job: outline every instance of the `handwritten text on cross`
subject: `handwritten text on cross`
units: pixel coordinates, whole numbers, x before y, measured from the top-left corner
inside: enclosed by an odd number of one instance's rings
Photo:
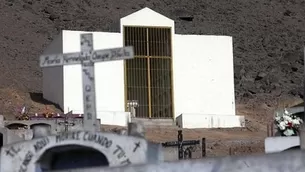
[[[113,61],[118,60],[130,59],[134,58],[134,54],[133,47],[129,46],[130,47],[117,48],[101,50],[93,50],[93,34],[81,34],[80,39],[81,37],[81,52],[69,53],[62,54],[44,55],[40,56],[40,67],[47,67],[68,65],[77,64],[82,64],[83,93],[83,98],[84,106],[83,104],[84,112],[84,130],[95,130],[97,116],[96,115],[95,85],[94,63],[97,62]]]

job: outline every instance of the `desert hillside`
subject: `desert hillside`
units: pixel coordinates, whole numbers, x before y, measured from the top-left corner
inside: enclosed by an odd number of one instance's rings
[[[18,1],[11,0],[1,0],[0,5],[0,51],[1,55],[0,62],[0,114],[8,115],[14,113],[16,108],[25,104],[35,111],[44,109],[44,104],[41,100],[42,75],[38,63],[38,57],[43,50],[62,29],[102,31],[115,31],[120,18],[138,10],[144,7],[148,7],[176,21],[176,33],[216,35],[229,35],[234,37],[234,63],[237,104],[242,107],[240,111],[257,123],[265,123],[265,118],[275,108],[301,102],[303,95],[303,47],[305,35],[305,0],[233,0],[229,1],[217,0],[174,0],[170,1],[150,0],[133,0],[129,1],[117,0],[25,0]],[[194,16],[193,21],[187,21],[180,19],[184,16]]]

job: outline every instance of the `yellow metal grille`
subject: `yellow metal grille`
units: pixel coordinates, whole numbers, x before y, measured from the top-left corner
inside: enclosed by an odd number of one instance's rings
[[[135,59],[127,60],[125,64],[126,79],[125,83],[126,87],[126,93],[127,102],[134,100],[138,102],[138,106],[136,109],[136,117],[145,118],[173,118],[172,85],[172,65],[171,36],[171,32],[170,28],[133,27],[124,27],[124,42],[125,46],[134,46]]]

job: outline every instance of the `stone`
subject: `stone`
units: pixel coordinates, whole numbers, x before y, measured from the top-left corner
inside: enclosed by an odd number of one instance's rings
[[[299,136],[291,136],[289,137],[269,137],[265,139],[265,153],[271,153],[280,152],[296,146],[298,146],[300,145],[300,141]]]
[[[1,164],[5,164],[0,167],[0,172],[31,172],[38,168],[44,170],[56,170],[74,168],[101,166],[108,166],[110,167],[146,163],[155,163],[162,160],[161,151],[162,148],[160,144],[155,144],[148,142],[143,138],[128,136],[122,136],[115,134],[84,131],[76,131],[72,132],[67,132],[45,137],[43,137],[28,141],[20,142],[13,144],[4,146],[1,150]]]

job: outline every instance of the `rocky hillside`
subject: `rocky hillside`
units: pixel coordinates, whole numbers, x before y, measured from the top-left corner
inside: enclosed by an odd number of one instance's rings
[[[249,106],[258,105],[265,108],[272,108],[276,106],[279,99],[284,100],[298,100],[303,97],[303,50],[305,34],[305,0],[192,0],[131,0],[127,1],[117,0],[0,0],[0,7],[0,113],[9,113],[17,106],[24,103],[31,104],[32,108],[43,108],[30,100],[34,93],[41,93],[41,70],[38,65],[38,57],[45,47],[62,29],[105,31],[111,31],[121,18],[144,7],[148,7],[175,20],[177,33],[217,35],[230,35],[234,37],[234,52],[236,95],[237,103]],[[180,16],[194,16],[193,21],[182,20]]]

